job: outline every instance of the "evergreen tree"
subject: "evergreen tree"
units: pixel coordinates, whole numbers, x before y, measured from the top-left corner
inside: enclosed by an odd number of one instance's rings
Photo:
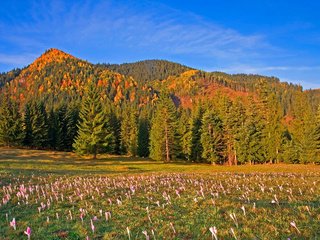
[[[27,103],[25,107],[24,118],[24,137],[23,144],[30,147],[32,143],[32,138],[33,140],[32,133],[31,116],[31,103]]]
[[[56,114],[53,109],[52,107],[49,113],[48,120],[48,147],[50,147],[52,149],[56,149],[57,143],[57,138],[58,126],[57,121]]]
[[[77,135],[78,129],[79,113],[79,107],[77,103],[73,104],[68,106],[65,118],[65,120],[67,124],[67,129],[65,142],[66,146],[65,145],[66,150],[70,151],[72,150],[72,146],[74,142]]]
[[[258,85],[258,92],[260,99],[260,105],[257,110],[263,116],[260,119],[260,123],[264,125],[262,134],[263,138],[263,146],[266,160],[272,163],[277,163],[279,160],[279,151],[281,143],[282,128],[281,125],[281,115],[280,100],[277,98],[275,89],[272,89],[271,85],[264,80],[261,80]]]
[[[179,157],[183,158],[184,159],[190,160],[191,146],[191,139],[190,120],[190,113],[186,110],[182,109],[181,112],[178,124],[179,145],[179,153],[180,151]]]
[[[225,140],[223,136],[223,125],[222,121],[218,116],[218,115],[211,110],[208,109],[204,114],[202,119],[201,136],[201,142],[203,150],[202,157],[213,164],[220,163],[220,164],[224,162]]]
[[[17,103],[13,101],[8,97],[2,101],[2,103],[0,109],[0,144],[3,144],[7,146],[17,146],[21,145],[23,138],[23,123],[22,118],[19,112],[19,107]]]
[[[24,128],[25,132],[24,144],[31,147],[40,148],[42,149],[48,147],[49,139],[48,130],[49,130],[47,121],[48,121],[44,103],[40,101],[41,102],[37,102],[31,101],[26,106],[24,120],[25,130]]]
[[[56,117],[57,115],[57,134],[56,145],[56,149],[62,151],[62,150],[66,150],[67,141],[68,125],[66,117],[67,111],[67,106],[64,104],[62,104],[62,105],[58,107]]]
[[[121,144],[123,148],[128,154],[132,156],[136,156],[137,155],[138,135],[138,120],[136,111],[133,109],[129,109],[124,112],[123,117],[121,124]]]
[[[85,94],[82,100],[79,123],[78,124],[78,134],[73,145],[76,152],[81,155],[84,154],[92,154],[95,160],[97,155],[100,151],[101,152],[107,148],[110,144],[110,139],[111,135],[107,125],[107,117],[100,98],[100,91],[95,85],[91,84]]]
[[[149,143],[150,145],[149,137],[150,125],[149,121],[145,118],[141,118],[143,119],[139,119],[139,123],[138,140],[138,147],[137,152],[138,156],[143,157],[148,157],[150,153],[149,150]]]
[[[171,98],[168,94],[161,94],[158,102],[156,108],[154,116],[152,120],[152,124],[150,134],[150,155],[152,159],[158,160],[162,160],[168,162],[174,157],[175,153],[175,145],[177,144],[176,133],[177,118],[176,115],[176,108]]]
[[[43,148],[47,147],[48,141],[48,132],[47,115],[44,103],[43,102],[39,102],[34,105],[34,114],[32,118],[33,127],[32,131],[33,135],[33,146],[40,147],[38,148]]]
[[[315,162],[319,164],[320,162],[320,104],[318,107],[316,119],[316,125],[314,133],[314,138],[316,153],[316,157]]]
[[[281,160],[286,163],[299,163],[300,159],[299,154],[299,150],[297,145],[292,138],[292,136],[288,130],[287,130],[283,132],[282,137],[280,152]]]
[[[225,126],[225,133],[226,143],[227,147],[226,152],[229,165],[237,165],[238,163],[238,153],[241,152],[241,144],[242,146],[241,140],[244,140],[240,137],[244,135],[244,125],[246,117],[245,114],[245,109],[240,99],[238,97],[232,104],[229,111],[228,110],[227,115],[225,121],[224,120]]]
[[[119,115],[116,110],[117,110],[113,104],[112,103],[105,105],[111,107],[108,109],[107,107],[107,114],[109,117],[108,122],[110,129],[111,134],[110,139],[110,143],[106,151],[114,154],[122,154],[121,149],[121,123]]]
[[[315,162],[316,158],[316,143],[315,139],[316,119],[315,115],[314,115],[310,104],[307,104],[306,96],[301,93],[296,95],[295,103],[293,107],[294,114],[294,118],[292,126],[292,130],[293,140],[297,147],[299,155],[299,163],[306,163]]]
[[[195,108],[192,113],[190,120],[189,127],[190,131],[185,134],[188,134],[184,137],[189,140],[185,140],[188,142],[186,146],[186,153],[188,153],[189,157],[192,161],[200,162],[202,157],[202,151],[203,151],[201,143],[201,129],[202,125],[203,109],[201,105],[201,103],[199,103],[199,104],[195,106]]]
[[[255,112],[257,108],[256,104],[252,98],[250,98],[249,106],[247,109],[245,122],[241,127],[237,135],[237,147],[236,145],[238,160],[240,163],[244,163],[248,162],[251,164],[260,163],[264,163],[265,159],[262,142],[262,129],[260,118]]]

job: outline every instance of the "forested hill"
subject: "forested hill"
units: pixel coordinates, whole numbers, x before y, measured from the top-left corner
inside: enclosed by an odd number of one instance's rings
[[[0,73],[0,88],[4,86],[7,83],[14,79],[20,74],[21,70],[22,69],[16,68],[18,69],[14,69],[8,72],[6,72]]]
[[[110,70],[127,76],[131,76],[138,81],[144,83],[149,82],[155,80],[163,80],[171,76],[177,76],[182,73],[186,71],[191,70],[191,68],[180,64],[164,60],[147,60],[143,61],[140,61],[132,63],[116,64],[97,64],[97,66],[102,68],[106,68]]]
[[[44,101],[54,107],[65,102],[74,101],[79,101],[84,91],[91,82],[95,82],[101,87],[105,89],[103,98],[107,98],[116,103],[127,101],[137,104],[143,104],[151,100],[153,94],[152,89],[140,85],[131,77],[127,77],[118,73],[109,70],[105,68],[100,68],[90,63],[74,57],[57,49],[49,49],[31,64],[24,69],[11,72],[2,75],[3,82],[8,82],[2,90],[18,100],[23,107],[28,102],[34,100],[39,100]]]
[[[145,156],[149,156],[155,159],[168,161],[176,158],[199,162],[208,162],[221,164],[264,163],[288,162],[297,163],[320,162],[320,90],[303,91],[301,86],[281,81],[275,77],[241,74],[228,74],[220,72],[206,72],[163,60],[154,60],[116,65],[112,64],[92,64],[56,49],[49,49],[27,67],[0,74],[0,145],[16,145],[34,148],[65,150],[75,150],[80,153],[95,153],[104,152]]]

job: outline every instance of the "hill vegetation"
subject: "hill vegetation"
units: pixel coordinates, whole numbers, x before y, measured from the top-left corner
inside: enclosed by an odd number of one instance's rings
[[[144,60],[146,61],[141,61],[133,63],[115,64],[98,64],[97,66],[101,68],[106,68],[112,71],[117,72],[124,75],[133,77],[133,78],[142,83],[148,83],[155,80],[163,80],[171,76],[176,76],[186,71],[191,70],[191,68],[177,63],[171,62],[164,60]]]
[[[320,163],[320,95],[318,90],[303,91],[301,86],[283,82],[276,78],[257,75],[229,74],[218,72],[206,72],[190,68],[179,64],[161,60],[153,60],[127,64],[101,64],[95,65],[72,56],[57,49],[50,49],[23,70],[17,69],[1,75],[0,141],[3,145],[58,150],[76,151],[83,154],[91,154],[108,153],[136,155],[145,157],[150,156],[157,160],[164,161],[175,159],[183,159],[187,161],[217,164],[272,163],[286,162],[295,163]]]

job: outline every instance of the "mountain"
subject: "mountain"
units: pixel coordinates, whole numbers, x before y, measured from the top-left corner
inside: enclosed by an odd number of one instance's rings
[[[86,61],[84,61],[57,49],[49,49],[32,63],[21,71],[19,71],[12,77],[3,91],[9,93],[23,105],[29,101],[38,99],[54,105],[58,105],[62,102],[74,101],[78,101],[81,97],[85,88],[90,82],[95,81],[99,86],[104,87],[104,98],[109,98],[116,103],[123,101],[135,102],[138,104],[142,104],[152,98],[152,89],[146,87],[142,88],[134,79],[112,71],[106,68],[98,67]],[[7,79],[9,74],[14,75],[10,72],[3,78]]]
[[[156,93],[163,91],[170,92],[176,104],[186,108],[191,108],[193,103],[207,99],[211,99],[218,95],[224,95],[231,99],[242,98],[244,102],[251,96],[257,100],[263,91],[273,91],[280,103],[283,115],[293,115],[293,106],[297,93],[305,94],[314,111],[320,102],[320,95],[317,90],[303,91],[301,86],[280,81],[278,78],[246,74],[230,74],[219,72],[207,72],[195,69],[176,63],[163,60],[149,60],[132,63],[116,64],[92,64],[57,49],[49,49],[28,66],[22,69],[17,69],[0,75],[0,83],[3,91],[9,93],[23,104],[33,99],[39,99],[58,106],[61,102],[78,101],[89,82],[94,81],[100,86],[104,88],[104,97],[116,103],[127,102],[141,106],[152,102],[157,98]]]

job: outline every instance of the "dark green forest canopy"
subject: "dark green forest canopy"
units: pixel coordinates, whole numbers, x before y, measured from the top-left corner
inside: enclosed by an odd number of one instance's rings
[[[131,76],[138,81],[142,83],[146,83],[150,81],[157,80],[163,80],[170,76],[175,76],[192,69],[192,68],[176,63],[164,60],[146,60],[144,61],[140,61],[132,63],[114,64],[96,64],[100,68],[106,68],[112,71],[120,73],[124,75]]]

